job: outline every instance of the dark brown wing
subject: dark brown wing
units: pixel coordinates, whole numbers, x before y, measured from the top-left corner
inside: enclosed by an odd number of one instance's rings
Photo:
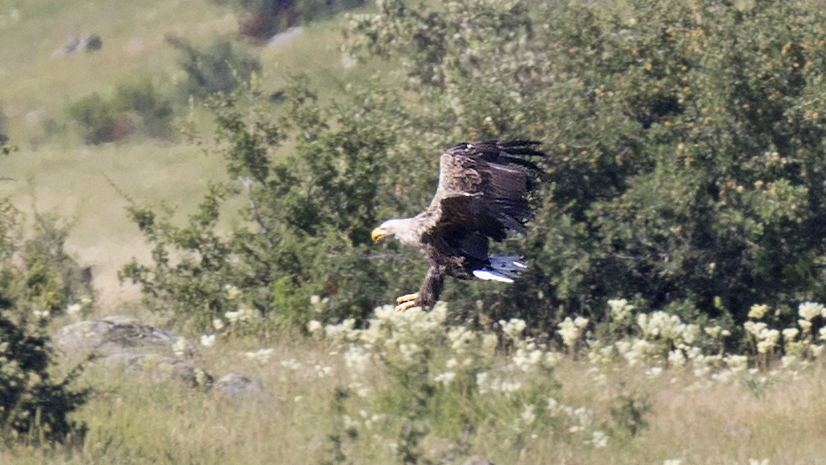
[[[534,163],[521,157],[528,156],[540,156],[545,154],[533,148],[539,143],[532,141],[491,141],[474,144],[462,144],[452,147],[441,156],[439,185],[430,206],[419,217],[424,221],[420,228],[428,235],[445,235],[463,238],[474,233],[483,235],[499,241],[505,238],[507,230],[514,230],[521,233],[525,232],[524,223],[533,216],[527,196],[532,188],[533,172],[541,171]]]

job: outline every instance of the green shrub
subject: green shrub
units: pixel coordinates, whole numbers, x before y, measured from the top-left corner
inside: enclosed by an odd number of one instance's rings
[[[152,265],[143,265],[134,261],[123,268],[122,277],[141,283],[150,308],[170,311],[184,320],[193,319],[203,330],[214,319],[242,309],[253,309],[257,314],[287,322],[305,323],[312,315],[311,296],[318,296],[316,310],[333,319],[366,314],[397,291],[399,281],[412,287],[410,267],[409,251],[378,256],[369,253],[370,232],[381,216],[398,207],[394,179],[386,175],[397,169],[398,153],[393,147],[394,135],[381,130],[376,118],[387,118],[385,106],[399,107],[398,102],[356,97],[351,104],[321,109],[312,93],[300,85],[290,91],[288,116],[277,125],[261,105],[252,110],[232,96],[216,98],[209,103],[216,115],[218,154],[226,158],[229,177],[237,181],[235,187],[213,186],[196,214],[192,215],[184,227],[174,225],[166,214],[133,204],[128,212],[154,248]],[[222,203],[228,195],[246,195],[248,203],[242,214],[251,223],[222,236],[215,231]],[[289,133],[294,138],[295,152],[282,159],[274,158],[274,151]],[[369,207],[379,198],[392,208]]]
[[[7,200],[3,199],[0,203],[0,316],[0,424],[1,441],[50,442],[82,437],[84,429],[70,420],[67,416],[85,402],[88,391],[74,388],[72,384],[80,370],[75,369],[61,381],[54,380],[51,373],[55,362],[46,328],[47,321],[52,312],[63,310],[77,295],[67,295],[65,277],[72,269],[61,249],[64,236],[42,225],[34,239],[20,244],[20,215]]]
[[[826,66],[825,12],[810,3],[766,0],[750,6],[686,0],[643,0],[561,5],[555,2],[457,0],[433,7],[409,8],[401,1],[382,1],[379,14],[354,16],[347,33],[351,53],[365,60],[383,58],[400,67],[400,80],[351,84],[346,103],[320,107],[305,89],[289,95],[286,118],[276,124],[270,115],[248,111],[249,104],[230,99],[214,104],[220,144],[231,176],[246,187],[251,205],[245,212],[253,227],[239,229],[219,242],[228,252],[220,267],[224,281],[202,289],[203,298],[176,308],[197,314],[225,283],[239,287],[260,311],[306,320],[310,295],[319,295],[328,318],[363,315],[375,305],[418,288],[425,263],[393,242],[377,246],[366,243],[369,230],[386,217],[414,214],[426,206],[435,187],[441,150],[459,141],[498,138],[537,138],[550,155],[541,163],[548,176],[539,193],[541,205],[527,235],[504,245],[525,254],[532,270],[512,286],[451,282],[444,296],[459,320],[484,313],[496,320],[519,315],[535,328],[553,328],[569,311],[601,318],[609,298],[628,297],[639,311],[663,309],[693,323],[714,317],[724,324],[744,321],[751,305],[765,303],[777,309],[783,322],[795,319],[794,306],[802,300],[826,301],[826,214],[826,189],[823,153],[826,131],[822,99]],[[128,274],[142,282],[151,295],[171,296],[152,287],[174,275],[186,282],[207,280],[201,267],[143,269],[135,264]],[[168,228],[179,247],[212,264],[214,218],[197,234]],[[272,151],[283,138],[291,138],[296,147],[286,161],[273,159]],[[209,307],[212,317],[224,309]]]
[[[685,318],[733,316],[742,322],[751,304],[768,301],[791,320],[794,301],[824,298],[826,253],[823,227],[825,178],[822,150],[826,126],[821,109],[824,71],[824,12],[809,2],[762,1],[749,6],[708,1],[646,0],[559,5],[555,2],[511,2],[507,5],[469,0],[452,2],[437,10],[412,10],[400,2],[384,2],[379,15],[356,17],[351,36],[357,54],[397,59],[406,65],[407,85],[424,95],[416,104],[458,124],[456,139],[523,136],[542,139],[550,155],[544,165],[551,181],[544,195],[545,204],[522,247],[536,273],[509,288],[506,297],[494,292],[486,302],[534,321],[549,322],[559,317],[559,308],[582,313],[600,312],[600,303],[615,296],[635,296],[654,309],[672,304]]]
[[[71,104],[67,111],[68,115],[72,120],[76,121],[79,126],[84,143],[91,144],[97,144],[116,141],[116,114],[111,105],[107,102],[98,94],[94,93],[79,100]]]
[[[70,118],[77,122],[84,142],[88,144],[98,144],[120,140],[136,132],[144,134],[149,137],[167,139],[173,136],[172,116],[173,112],[171,101],[160,96],[149,78],[141,78],[120,83],[111,97],[105,98],[96,93],[87,96],[71,104],[67,111]]]
[[[182,101],[188,101],[191,96],[200,101],[215,93],[230,93],[242,83],[247,81],[253,73],[258,73],[262,69],[259,60],[228,39],[216,39],[210,46],[203,50],[194,47],[185,39],[167,36],[167,42],[181,53],[179,65],[186,74],[186,78],[179,83],[177,91]]]

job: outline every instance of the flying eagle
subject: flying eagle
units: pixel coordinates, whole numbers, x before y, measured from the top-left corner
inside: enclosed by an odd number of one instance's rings
[[[534,148],[539,142],[516,140],[459,144],[447,150],[440,158],[440,172],[438,188],[428,208],[414,217],[387,220],[372,232],[372,239],[377,242],[385,236],[394,236],[403,244],[417,248],[430,263],[419,292],[397,298],[396,310],[401,311],[414,306],[433,307],[442,291],[445,274],[461,279],[493,280],[511,283],[518,272],[527,268],[516,256],[489,256],[489,238],[499,242],[505,238],[508,230],[526,233],[525,223],[533,216],[527,194],[531,191],[534,174],[541,171],[534,163],[521,157],[545,155]]]

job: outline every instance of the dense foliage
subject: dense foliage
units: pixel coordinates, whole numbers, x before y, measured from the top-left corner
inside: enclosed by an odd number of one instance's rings
[[[135,133],[155,138],[167,139],[172,137],[174,133],[172,126],[173,111],[171,101],[161,96],[149,78],[129,80],[119,83],[113,95],[106,97],[93,93],[70,104],[67,110],[68,117],[74,121],[84,142],[88,144],[98,144],[120,140]]]
[[[386,217],[412,214],[425,206],[435,186],[439,153],[457,141],[512,137],[540,139],[549,155],[543,163],[548,179],[540,193],[542,204],[528,236],[504,244],[524,254],[533,271],[512,287],[455,283],[444,296],[456,315],[523,316],[532,327],[557,324],[568,312],[601,316],[608,298],[632,298],[636,309],[664,309],[690,320],[745,321],[750,305],[768,303],[782,320],[795,320],[794,305],[803,300],[826,300],[826,216],[823,149],[826,132],[822,102],[826,64],[824,12],[805,2],[760,1],[729,4],[704,0],[647,0],[561,5],[556,2],[456,0],[430,9],[392,1],[380,2],[378,14],[354,16],[347,32],[351,56],[364,60],[383,58],[398,66],[389,85],[386,78],[350,87],[344,103],[321,107],[302,86],[289,96],[285,119],[278,121],[231,98],[215,105],[219,149],[227,158],[229,171],[249,197],[248,218],[253,226],[220,237],[215,231],[221,198],[233,189],[213,190],[201,211],[184,229],[159,221],[150,209],[132,207],[133,217],[157,246],[154,266],[128,265],[125,275],[141,282],[157,306],[200,315],[202,324],[227,312],[225,285],[240,290],[247,304],[267,315],[307,318],[309,296],[319,296],[316,308],[331,318],[360,314],[399,293],[416,290],[424,265],[394,244],[375,246],[366,243],[369,230]],[[273,155],[283,139],[295,146],[285,160]]]
[[[81,270],[61,249],[66,235],[47,220],[38,220],[38,232],[33,239],[23,241],[21,237],[21,216],[6,198],[0,201],[0,441],[24,440],[29,442],[62,441],[73,435],[78,438],[84,430],[69,420],[68,415],[85,402],[88,391],[76,389],[72,384],[80,370],[75,370],[61,380],[55,380],[51,374],[55,361],[46,327],[49,317],[79,300],[81,295],[90,291],[80,278]]]

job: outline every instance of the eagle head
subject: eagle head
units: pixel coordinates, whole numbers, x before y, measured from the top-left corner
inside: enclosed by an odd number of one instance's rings
[[[401,242],[408,245],[417,245],[421,242],[415,231],[414,218],[398,218],[396,219],[390,219],[384,222],[372,231],[371,235],[372,241],[377,242],[387,236],[394,236]]]

